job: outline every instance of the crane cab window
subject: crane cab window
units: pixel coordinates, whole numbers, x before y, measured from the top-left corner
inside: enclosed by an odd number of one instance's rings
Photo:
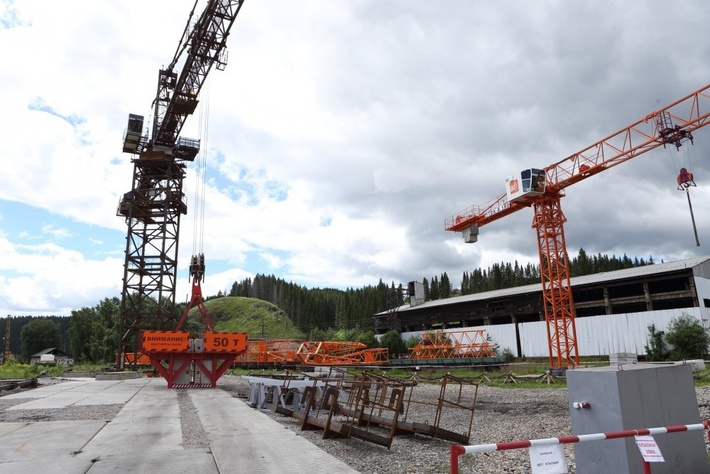
[[[545,171],[540,169],[526,169],[520,172],[519,176],[511,177],[506,180],[506,192],[509,201],[516,201],[541,195],[545,192],[546,178]]]

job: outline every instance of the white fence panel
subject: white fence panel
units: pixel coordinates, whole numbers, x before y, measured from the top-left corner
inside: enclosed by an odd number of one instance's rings
[[[648,327],[653,323],[658,331],[666,331],[672,319],[685,315],[692,317],[702,323],[703,308],[686,308],[678,309],[584,317],[575,319],[577,338],[577,347],[580,356],[597,356],[623,352],[634,353],[638,355],[646,354],[645,348],[648,344]],[[549,357],[546,328],[546,322],[531,322],[520,324],[521,347],[524,357]]]
[[[521,351],[520,357],[549,357],[547,334],[547,323],[544,321],[527,322],[519,324],[519,328]]]

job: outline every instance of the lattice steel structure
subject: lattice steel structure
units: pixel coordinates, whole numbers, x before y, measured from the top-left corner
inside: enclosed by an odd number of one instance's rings
[[[122,368],[126,352],[137,352],[137,332],[142,329],[170,330],[175,328],[179,315],[175,308],[175,296],[178,262],[178,250],[181,216],[187,212],[187,204],[183,191],[186,163],[194,160],[199,151],[200,141],[178,137],[187,117],[194,112],[198,103],[198,95],[213,64],[220,70],[226,66],[226,41],[230,30],[243,4],[243,0],[210,0],[202,14],[193,22],[194,6],[189,18],[174,57],[169,66],[160,70],[150,138],[143,130],[143,116],[130,114],[122,150],[133,155],[132,162],[134,166],[131,191],[123,195],[116,214],[125,218],[128,227],[126,242],[117,364]],[[184,60],[182,67],[178,67],[178,61]]]
[[[537,232],[545,316],[547,322],[550,363],[552,368],[566,368],[578,365],[578,356],[574,318],[574,306],[569,282],[570,274],[564,235],[564,218],[559,201],[569,186],[661,146],[672,145],[678,148],[685,142],[693,142],[692,132],[710,123],[710,88],[709,84],[576,153],[541,170],[533,169],[526,170],[508,181],[508,192],[481,205],[475,205],[445,219],[445,230],[462,232],[466,243],[476,243],[480,227],[518,211],[532,206],[534,210],[533,226]],[[544,180],[534,181],[543,176]]]

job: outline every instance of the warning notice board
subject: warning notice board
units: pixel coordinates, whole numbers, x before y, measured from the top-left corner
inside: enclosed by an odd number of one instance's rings
[[[647,435],[649,436],[635,436],[635,441],[645,462],[664,462],[664,459],[660,449],[657,444],[653,436]]]
[[[207,352],[216,352],[235,353],[239,354],[244,352],[247,350],[248,340],[248,333],[232,332],[218,332],[206,331],[204,334],[204,350]]]
[[[560,444],[554,445],[531,446],[529,452],[532,474],[567,474],[568,470],[566,464],[564,446]]]
[[[187,351],[189,348],[189,339],[190,333],[182,331],[143,331],[141,344],[143,352],[164,352]]]

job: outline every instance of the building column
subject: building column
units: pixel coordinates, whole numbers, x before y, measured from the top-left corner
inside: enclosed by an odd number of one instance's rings
[[[700,307],[700,301],[698,297],[696,285],[695,287],[695,281],[693,276],[692,276],[688,278],[689,288],[691,292],[693,299],[694,304],[696,307]]]
[[[603,290],[605,306],[606,315],[611,315],[612,313],[612,307],[607,287],[604,287]]]
[[[650,291],[648,286],[648,282],[644,281],[643,284],[645,303],[646,301],[646,310],[649,311],[653,311],[653,302],[651,298]]]

